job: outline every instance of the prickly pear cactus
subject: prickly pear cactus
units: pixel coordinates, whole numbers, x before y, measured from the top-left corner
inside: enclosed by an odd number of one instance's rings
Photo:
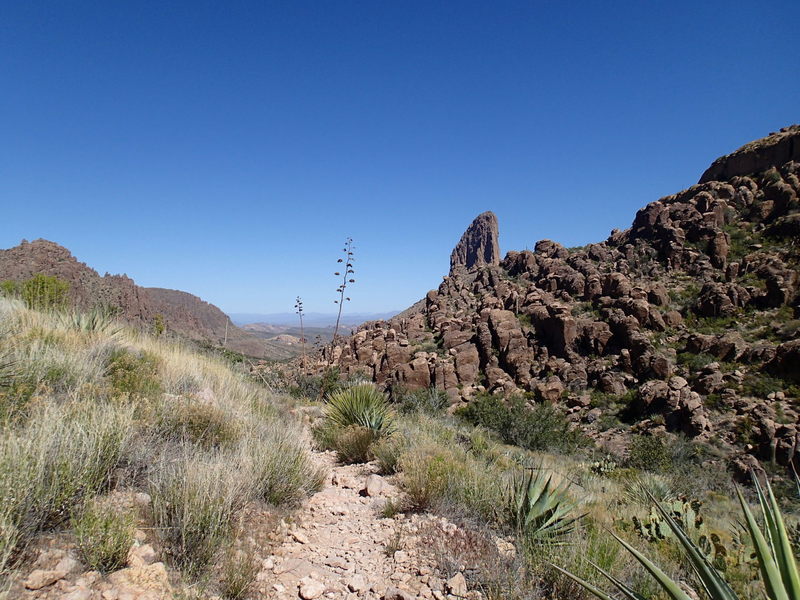
[[[601,475],[607,475],[613,472],[617,469],[617,463],[609,457],[606,457],[599,461],[596,461],[590,464],[590,469],[593,473]]]
[[[740,545],[736,544],[729,549],[718,533],[709,531],[700,512],[702,501],[682,497],[674,501],[665,503],[664,507],[683,530],[690,537],[717,569],[725,570],[732,561],[741,554]],[[634,529],[641,537],[649,542],[653,543],[668,539],[674,539],[674,534],[664,518],[656,508],[652,507],[648,516],[643,519],[632,517]]]

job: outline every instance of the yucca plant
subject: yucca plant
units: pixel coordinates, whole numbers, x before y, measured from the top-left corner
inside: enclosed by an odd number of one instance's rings
[[[548,476],[541,470],[530,470],[525,474],[516,476],[510,481],[506,495],[505,518],[509,525],[513,528],[529,543],[563,543],[563,538],[571,532],[582,515],[573,515],[577,505],[569,499],[567,494],[568,484],[554,484],[552,474]]]
[[[109,337],[114,337],[121,333],[123,329],[121,325],[116,321],[113,311],[102,307],[96,307],[86,312],[80,312],[76,311],[60,313],[57,318],[58,323],[65,329],[71,329],[79,332],[91,334],[103,334]]]
[[[752,539],[767,598],[771,600],[800,600],[800,579],[785,524],[770,484],[766,481],[766,493],[754,475],[755,488],[764,519],[763,532],[741,492],[737,488],[737,493],[748,531]],[[656,502],[656,506],[686,553],[708,597],[712,600],[740,600],[730,586],[662,505]],[[691,596],[684,591],[648,558],[619,537],[614,536],[636,559],[656,581],[671,600],[691,600]],[[646,600],[624,583],[595,565],[599,572],[604,576],[629,600]],[[600,600],[612,600],[612,596],[562,568],[554,565],[558,570],[578,583]]]
[[[369,429],[379,436],[390,434],[394,428],[392,411],[385,395],[370,383],[344,388],[329,394],[325,416],[326,420],[330,425],[343,428],[355,425]]]

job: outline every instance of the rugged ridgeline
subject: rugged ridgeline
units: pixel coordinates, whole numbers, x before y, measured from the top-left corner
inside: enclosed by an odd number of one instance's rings
[[[365,372],[382,386],[440,387],[456,402],[467,401],[478,392],[527,393],[531,398],[558,403],[578,422],[602,439],[611,413],[643,430],[667,429],[706,438],[786,463],[798,450],[798,384],[800,380],[800,322],[798,312],[798,241],[800,237],[800,127],[793,125],[715,161],[696,186],[649,204],[638,212],[629,230],[613,232],[606,241],[571,250],[549,240],[538,241],[534,251],[510,252],[500,262],[495,215],[485,212],[472,224],[452,254],[450,274],[419,303],[392,320],[367,323],[333,351],[335,361],[345,373]]]
[[[140,287],[126,275],[99,275],[95,270],[80,262],[65,248],[53,242],[41,239],[31,242],[23,241],[20,245],[0,252],[0,281],[9,280],[22,281],[38,273],[54,276],[68,282],[71,305],[82,310],[100,307],[115,309],[122,320],[139,327],[153,327],[157,315],[161,315],[167,330],[192,340],[219,345],[224,341],[227,327],[227,347],[246,354],[260,357],[264,355],[264,344],[253,336],[236,327],[220,309],[189,293],[170,289]]]

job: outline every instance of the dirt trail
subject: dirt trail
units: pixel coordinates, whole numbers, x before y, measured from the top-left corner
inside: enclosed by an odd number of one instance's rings
[[[294,515],[283,542],[274,549],[273,556],[264,561],[264,569],[259,573],[257,586],[266,597],[278,600],[328,598],[409,600],[415,598],[445,599],[447,584],[438,577],[430,559],[420,547],[418,533],[438,519],[433,517],[416,515],[382,518],[380,512],[387,500],[400,498],[400,491],[385,479],[375,474],[375,465],[337,465],[333,453],[314,452],[315,460],[329,468],[329,475],[323,489],[315,495]],[[369,478],[369,493],[364,489]]]

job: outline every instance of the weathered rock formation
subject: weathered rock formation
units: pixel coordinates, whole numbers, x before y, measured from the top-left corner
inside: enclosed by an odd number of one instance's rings
[[[498,239],[498,221],[496,215],[490,211],[486,211],[475,218],[451,253],[450,266],[451,273],[460,268],[470,269],[485,265],[498,265],[500,261],[500,251]]]
[[[263,356],[265,347],[260,340],[235,326],[220,309],[191,294],[176,290],[139,287],[127,275],[99,275],[95,270],[80,262],[65,248],[53,242],[41,239],[31,242],[23,241],[20,245],[0,252],[0,281],[9,280],[22,281],[38,273],[54,276],[69,283],[71,304],[77,309],[84,310],[99,307],[115,310],[123,321],[139,327],[152,327],[157,315],[161,315],[168,331],[193,340],[218,345],[224,341],[227,332],[227,347],[252,356]]]
[[[645,430],[662,428],[704,438],[717,436],[723,444],[786,463],[798,452],[798,393],[800,317],[800,257],[796,224],[800,222],[800,128],[794,125],[716,161],[695,186],[644,206],[626,231],[614,230],[606,241],[570,250],[551,240],[538,241],[534,251],[509,252],[499,264],[492,259],[496,254],[496,218],[485,212],[470,227],[452,254],[450,275],[422,301],[392,320],[367,323],[334,350],[334,358],[345,373],[362,372],[386,388],[435,386],[446,390],[454,403],[467,401],[477,393],[524,394],[533,401],[556,402],[586,428],[598,427],[598,414],[613,410],[613,416]]]

